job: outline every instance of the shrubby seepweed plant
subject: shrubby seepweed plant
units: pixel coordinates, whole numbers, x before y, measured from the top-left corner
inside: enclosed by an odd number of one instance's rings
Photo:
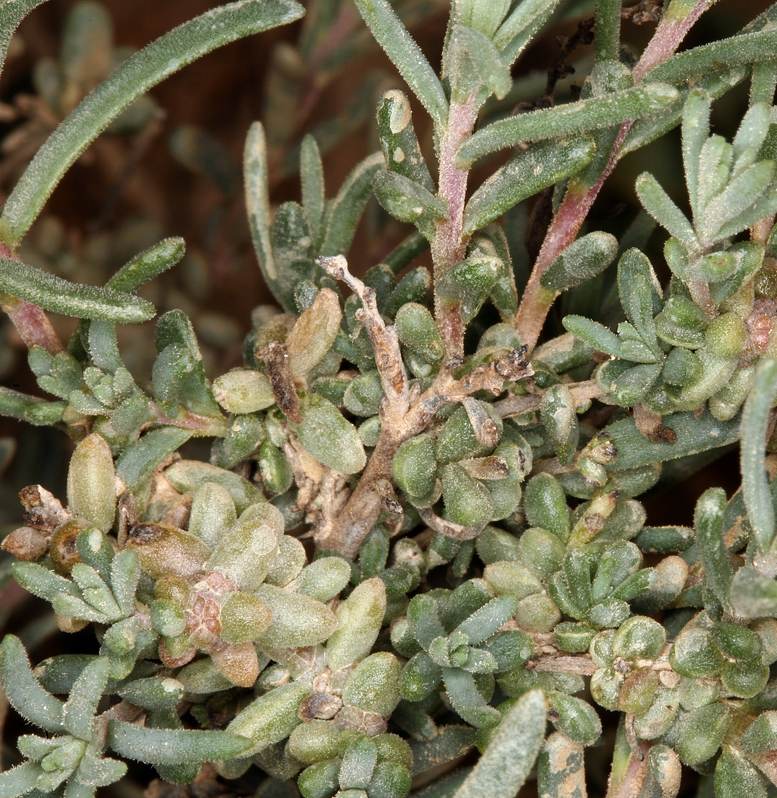
[[[257,261],[279,307],[259,307],[244,346],[245,366],[208,378],[191,319],[174,309],[155,321],[156,358],[147,384],[128,369],[117,341],[117,325],[150,321],[156,310],[137,290],[183,257],[184,241],[169,238],[136,255],[102,286],[76,284],[25,263],[18,248],[60,178],[96,136],[116,122],[140,124],[151,107],[142,95],[168,75],[222,44],[300,19],[305,9],[293,0],[243,0],[216,8],[173,30],[76,92],[75,106],[36,154],[5,203],[0,222],[0,301],[26,346],[42,397],[1,389],[0,413],[62,430],[76,442],[63,498],[36,484],[21,492],[26,524],[3,540],[18,584],[51,604],[63,631],[94,628],[98,653],[60,654],[32,667],[20,639],[8,634],[0,646],[0,677],[8,702],[37,730],[18,738],[19,762],[0,776],[0,796],[85,796],[124,777],[127,759],[148,762],[169,782],[186,785],[206,763],[262,796],[365,798],[512,796],[532,777],[542,798],[586,795],[586,760],[602,763],[603,720],[619,716],[607,798],[676,797],[684,765],[697,772],[698,795],[766,797],[777,783],[777,493],[773,405],[777,394],[777,116],[777,5],[730,38],[677,52],[710,0],[681,0],[623,8],[620,0],[597,0],[579,34],[594,45],[580,97],[555,105],[552,91],[532,110],[514,106],[537,81],[512,78],[511,67],[564,5],[556,0],[454,0],[437,73],[402,23],[423,16],[423,4],[377,0],[311,1],[296,54],[282,43],[279,85],[292,95],[306,69],[317,67],[322,86],[365,45],[356,8],[406,84],[382,93],[376,110],[379,151],[358,163],[334,197],[327,197],[317,137],[252,125],[245,147],[245,197]],[[643,209],[621,239],[583,225],[594,201],[619,158],[680,126],[688,209],[679,207],[651,173],[639,176],[635,193]],[[739,442],[743,486],[730,498],[713,486],[698,499],[693,526],[648,526],[640,494],[690,473]],[[372,224],[416,228],[360,279],[349,270],[348,251],[365,205],[374,194],[381,207]],[[749,106],[732,141],[710,131],[710,105],[733,86],[749,80]],[[302,201],[270,205],[269,172],[292,173],[299,162]],[[620,46],[621,19],[638,15],[656,28],[641,55]],[[18,0],[0,5],[2,54],[18,22],[42,0]],[[643,247],[656,221],[670,279],[662,285]],[[523,245],[526,200],[538,194],[530,231],[545,234],[528,269]],[[213,438],[209,463],[188,459],[177,452],[192,437]],[[431,121],[431,145],[415,136],[411,94]],[[72,339],[61,342],[46,313],[78,318]],[[66,113],[67,85],[49,82],[48,105]],[[91,16],[78,5],[68,35],[75,37]],[[564,307],[563,330],[545,321],[554,302]],[[416,263],[428,246],[432,268]],[[330,126],[320,145],[338,142]]]

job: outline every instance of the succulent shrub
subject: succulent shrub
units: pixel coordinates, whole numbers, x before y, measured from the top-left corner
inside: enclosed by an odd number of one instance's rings
[[[24,347],[41,396],[0,387],[0,414],[67,433],[74,445],[61,497],[38,483],[21,491],[24,523],[3,537],[2,580],[11,603],[15,583],[50,604],[61,632],[94,631],[93,649],[54,655],[32,667],[21,638],[35,638],[17,619],[0,644],[0,681],[9,704],[42,734],[22,733],[0,776],[0,796],[84,798],[126,777],[128,760],[147,762],[170,784],[221,781],[258,796],[369,798],[515,796],[530,779],[541,797],[584,796],[603,754],[611,763],[607,786],[588,788],[608,798],[678,796],[682,777],[697,796],[771,796],[777,781],[777,444],[774,433],[777,398],[777,116],[777,5],[726,38],[682,50],[683,41],[712,0],[623,5],[621,0],[453,0],[437,71],[408,30],[440,9],[414,0],[243,0],[209,10],[134,53],[114,46],[109,13],[95,1],[77,3],[67,17],[60,58],[36,63],[32,85],[53,131],[38,140],[0,215],[0,304]],[[39,215],[59,180],[100,133],[142,138],[159,114],[149,89],[217,46],[302,19],[297,47],[278,39],[270,59],[265,120],[248,129],[242,175],[250,241],[274,305],[257,305],[242,347],[243,365],[213,374],[213,330],[198,336],[197,305],[182,296],[166,303],[141,354],[127,352],[121,326],[151,321],[158,309],[138,291],[178,263],[195,275],[199,261],[179,237],[145,242],[109,275],[106,257],[67,251],[62,221]],[[672,196],[649,170],[635,179],[633,222],[617,236],[590,209],[619,159],[678,128],[685,187]],[[706,485],[689,524],[654,525],[640,497],[670,489],[737,445],[741,454],[741,486],[730,495]],[[226,207],[238,196],[239,170],[218,142],[197,127],[180,127],[168,142],[173,158],[217,185]],[[348,113],[306,129],[305,122],[322,91],[377,42],[402,79],[367,73]],[[519,61],[534,39],[563,20],[576,22],[543,89]],[[322,158],[364,125],[376,150],[356,164],[332,197],[326,191]],[[732,140],[712,130],[714,102],[740,83],[750,88]],[[0,64],[16,27],[42,0],[0,6]],[[622,19],[652,26],[642,53],[621,42]],[[354,241],[361,223],[378,243],[374,262],[362,263]],[[278,182],[299,172],[301,199],[275,202]],[[77,319],[66,341],[48,313]],[[584,80],[576,93],[563,78],[576,68]],[[593,51],[567,63],[581,42]],[[193,279],[195,300],[208,292]]]

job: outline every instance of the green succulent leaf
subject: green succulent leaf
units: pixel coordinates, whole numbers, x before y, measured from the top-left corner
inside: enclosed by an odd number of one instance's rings
[[[7,699],[17,712],[38,726],[51,732],[65,732],[65,711],[63,703],[43,688],[33,674],[24,647],[19,639],[12,635],[6,635],[0,646],[0,676]]]
[[[546,722],[546,708],[544,694],[539,690],[531,690],[521,697],[503,719],[486,752],[455,794],[454,798],[478,798],[484,794],[497,798],[512,798],[526,781],[543,744]]]
[[[429,113],[436,125],[442,128],[447,120],[448,104],[443,88],[437,76],[418,46],[412,38],[387,0],[356,0],[356,5],[375,38],[395,65],[409,87]]]
[[[238,756],[249,748],[251,741],[237,734],[220,731],[187,730],[179,729],[158,729],[138,726],[122,721],[110,719],[107,742],[110,748],[126,758],[153,764],[166,764],[197,763],[227,759]]]

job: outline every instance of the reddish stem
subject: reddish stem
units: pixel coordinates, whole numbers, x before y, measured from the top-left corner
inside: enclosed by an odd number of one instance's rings
[[[447,127],[441,137],[440,146],[438,195],[447,202],[449,211],[446,217],[436,222],[435,235],[431,245],[435,285],[446,272],[464,258],[467,243],[463,236],[463,218],[469,169],[459,167],[456,162],[456,154],[464,140],[472,134],[478,116],[473,97],[462,104],[451,103]],[[464,329],[461,319],[461,303],[440,299],[435,293],[435,310],[437,322],[445,346],[448,359],[453,360],[463,357],[464,347]]]
[[[561,252],[574,241],[604,182],[611,173],[620,156],[619,150],[634,121],[627,121],[621,126],[606,167],[596,182],[582,194],[567,192],[548,230],[522,299],[516,318],[515,325],[523,343],[527,345],[529,354],[534,349],[555,296],[541,287],[540,280],[550,265]],[[664,16],[633,72],[636,85],[655,67],[664,61],[676,51],[690,28],[714,0],[701,0],[685,17],[679,18]]]

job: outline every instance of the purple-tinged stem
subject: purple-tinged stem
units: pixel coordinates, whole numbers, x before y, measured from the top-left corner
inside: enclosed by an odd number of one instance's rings
[[[626,121],[621,127],[613,146],[607,166],[597,181],[583,193],[567,192],[548,230],[519,307],[516,317],[515,325],[522,342],[527,345],[529,354],[534,350],[555,295],[542,288],[540,280],[555,258],[574,241],[604,182],[608,178],[619,158],[619,150],[634,121]],[[690,28],[704,11],[713,4],[716,0],[701,0],[684,16],[671,15],[672,5],[661,21],[633,72],[636,85],[655,67],[671,56],[679,46]]]
[[[440,146],[438,195],[447,202],[449,211],[444,219],[437,221],[434,239],[431,244],[435,285],[446,272],[465,257],[466,241],[463,237],[463,218],[469,170],[456,165],[456,153],[461,145],[472,133],[477,117],[477,111],[473,98],[462,104],[451,102],[447,127],[441,137]],[[442,299],[435,294],[435,310],[437,322],[445,347],[448,359],[453,360],[463,357],[464,347],[464,327],[462,323],[460,303]]]

